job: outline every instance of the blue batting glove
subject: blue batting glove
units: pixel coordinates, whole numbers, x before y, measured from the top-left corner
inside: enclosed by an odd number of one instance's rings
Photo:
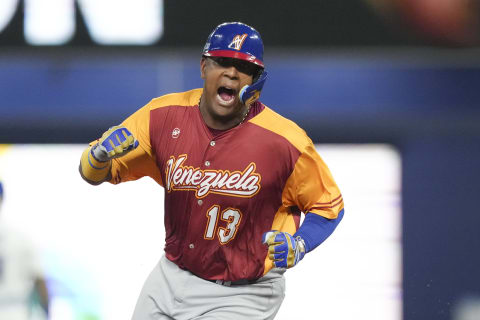
[[[94,158],[98,161],[105,162],[110,160],[116,158],[123,156],[132,150],[138,147],[139,143],[132,134],[126,127],[122,126],[115,126],[112,127],[104,133],[97,144],[92,147],[91,152]]]
[[[282,268],[290,268],[296,265],[304,256],[306,252],[304,240],[299,235],[295,238],[287,232],[283,232],[272,230],[263,234],[263,243],[268,245],[269,258],[274,262],[275,267]]]

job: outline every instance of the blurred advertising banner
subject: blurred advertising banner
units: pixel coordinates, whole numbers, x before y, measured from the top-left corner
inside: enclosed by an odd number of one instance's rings
[[[0,5],[0,35],[12,28],[19,25],[23,32],[24,41],[29,45],[65,45],[71,42],[77,33],[87,32],[93,43],[100,45],[151,45],[160,39],[163,33],[163,0],[120,1],[114,0],[104,0],[100,1],[92,0],[1,0]],[[9,42],[21,41],[22,33],[18,32]]]
[[[292,47],[367,46],[444,45],[467,46],[478,45],[480,38],[480,25],[479,2],[474,0],[337,0],[310,1],[301,4],[287,0],[276,0],[274,6],[271,1],[243,0],[241,7],[235,2],[219,0],[201,1],[179,0],[172,1],[150,0],[1,0],[0,5],[0,46],[30,47],[43,46],[155,46],[176,47],[197,46],[199,39],[204,40],[217,24],[228,21],[241,21],[253,26],[260,32],[266,44],[273,46]]]

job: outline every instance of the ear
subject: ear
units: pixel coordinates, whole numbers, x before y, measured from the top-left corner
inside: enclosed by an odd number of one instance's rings
[[[200,63],[201,79],[205,79],[206,60],[206,58],[204,57],[202,57]]]

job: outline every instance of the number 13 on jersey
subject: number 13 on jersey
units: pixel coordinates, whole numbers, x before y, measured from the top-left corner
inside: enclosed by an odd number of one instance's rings
[[[226,244],[235,237],[239,225],[242,217],[242,213],[238,209],[232,208],[228,208],[222,211],[218,205],[213,205],[207,212],[206,216],[208,220],[205,232],[204,239],[211,240],[215,239],[215,234],[218,234],[218,239],[221,245],[225,245]],[[219,219],[227,223],[225,228],[223,227],[217,227]]]

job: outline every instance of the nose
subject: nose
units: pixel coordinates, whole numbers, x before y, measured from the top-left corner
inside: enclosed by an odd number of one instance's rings
[[[224,69],[224,73],[223,74],[229,78],[233,80],[235,80],[239,78],[239,73],[237,69],[232,65],[233,66],[229,66]]]

